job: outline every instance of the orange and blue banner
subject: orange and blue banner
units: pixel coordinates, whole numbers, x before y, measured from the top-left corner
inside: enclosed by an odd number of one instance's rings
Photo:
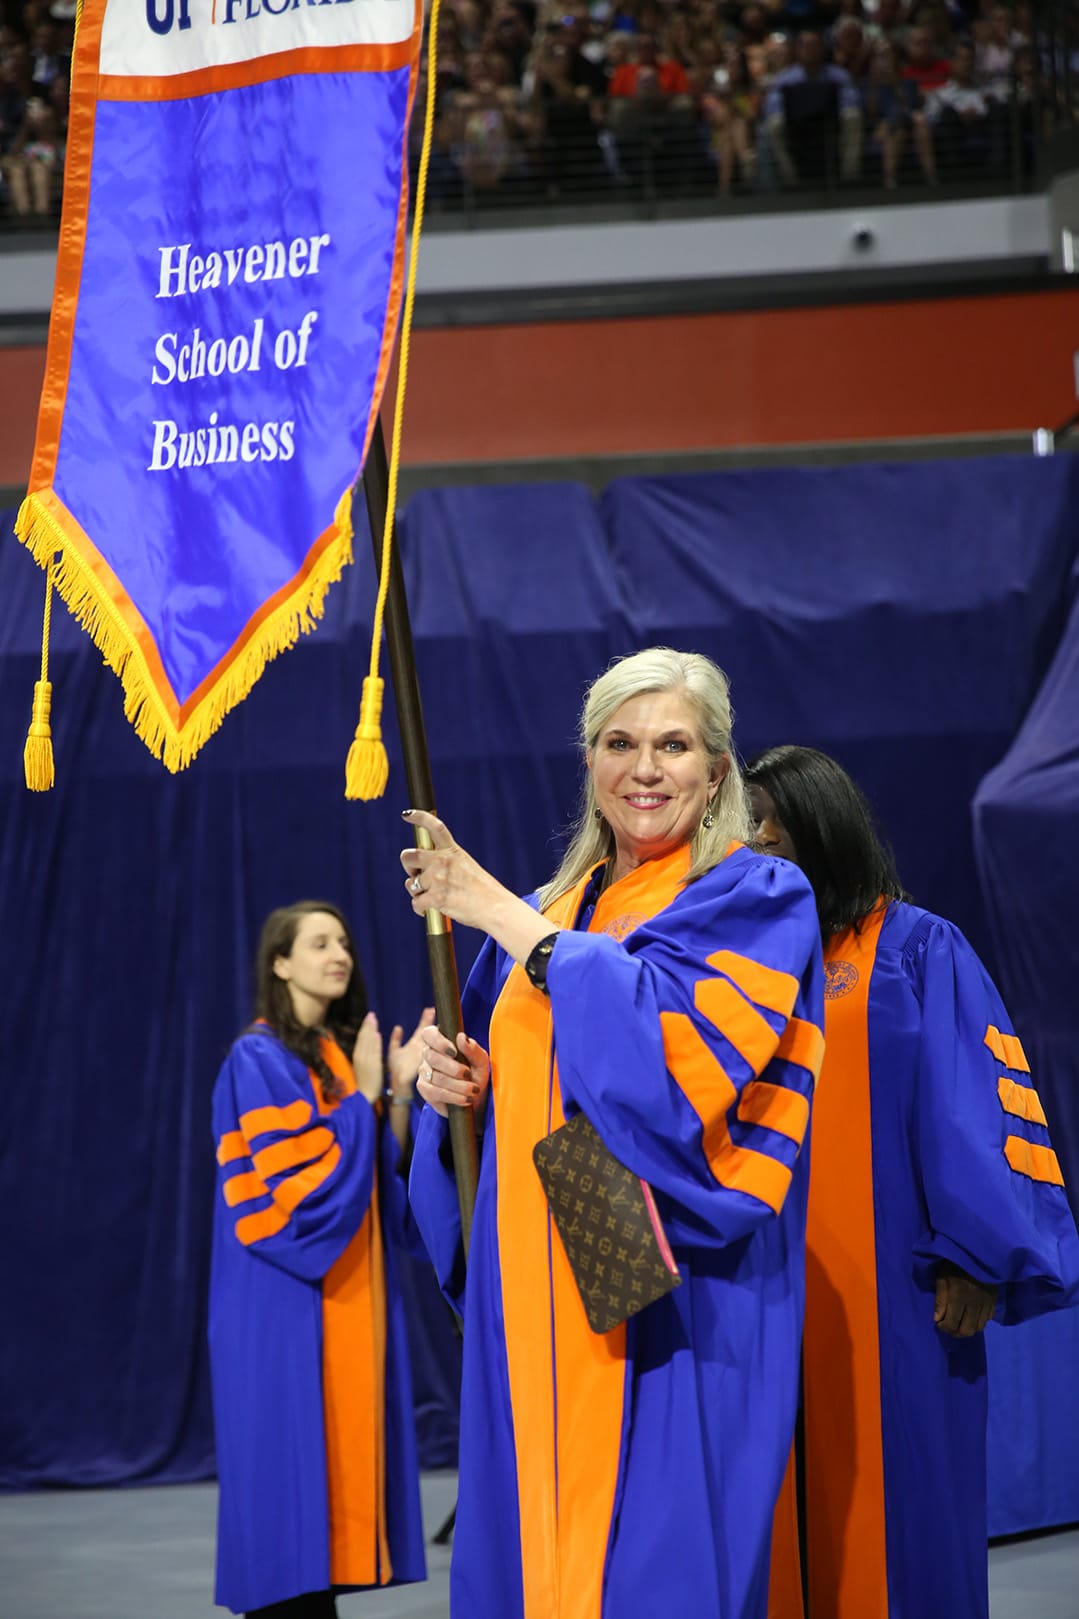
[[[147,745],[173,770],[184,767],[275,655],[313,625],[328,587],[351,557],[351,487],[365,458],[390,363],[401,302],[408,187],[408,123],[418,64],[422,10],[419,0],[83,0],[75,47],[64,202],[47,364],[30,485],[17,530],[124,683],[128,716]]]

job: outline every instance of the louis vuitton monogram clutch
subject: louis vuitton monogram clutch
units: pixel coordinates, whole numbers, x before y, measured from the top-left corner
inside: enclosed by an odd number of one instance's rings
[[[629,1170],[609,1151],[585,1115],[579,1113],[535,1145],[533,1158],[592,1330],[604,1334],[680,1284],[681,1280],[648,1185]]]

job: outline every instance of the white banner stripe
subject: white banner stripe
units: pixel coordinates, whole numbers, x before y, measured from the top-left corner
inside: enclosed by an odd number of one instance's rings
[[[158,78],[256,61],[263,57],[297,50],[337,46],[392,45],[408,40],[414,30],[415,0],[108,0],[103,23],[99,71],[105,75]]]

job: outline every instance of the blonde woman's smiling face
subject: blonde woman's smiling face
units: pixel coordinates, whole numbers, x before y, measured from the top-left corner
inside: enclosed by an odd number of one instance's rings
[[[681,689],[641,694],[624,702],[602,729],[587,758],[599,810],[612,829],[616,845],[615,878],[621,877],[646,860],[662,857],[690,841],[730,766],[726,755],[714,762],[708,758],[695,708]]]

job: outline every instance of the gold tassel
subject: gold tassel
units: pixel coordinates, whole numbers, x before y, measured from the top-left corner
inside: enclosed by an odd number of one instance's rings
[[[52,686],[48,678],[48,659],[53,581],[52,566],[50,561],[47,576],[42,642],[41,678],[35,683],[31,722],[24,749],[24,769],[26,785],[30,791],[39,792],[48,791],[54,786],[55,773],[50,721]]]
[[[432,0],[428,29],[427,93],[423,137],[417,180],[417,191],[401,325],[397,388],[389,462],[386,512],[383,534],[379,589],[376,603],[368,677],[364,679],[360,718],[346,763],[345,798],[369,801],[383,795],[388,778],[388,762],[381,735],[380,719],[384,684],[378,673],[384,611],[388,593],[404,404],[406,394],[419,245],[424,213],[428,171],[433,135],[437,65],[437,35],[441,0]]]
[[[26,785],[29,790],[37,792],[49,791],[54,785],[55,779],[54,759],[50,727],[51,681],[35,682],[32,718],[24,749],[24,764]]]
[[[346,799],[369,801],[382,796],[388,779],[388,761],[385,747],[382,741],[380,721],[385,683],[379,676],[369,676],[364,679],[359,722],[346,760]]]

